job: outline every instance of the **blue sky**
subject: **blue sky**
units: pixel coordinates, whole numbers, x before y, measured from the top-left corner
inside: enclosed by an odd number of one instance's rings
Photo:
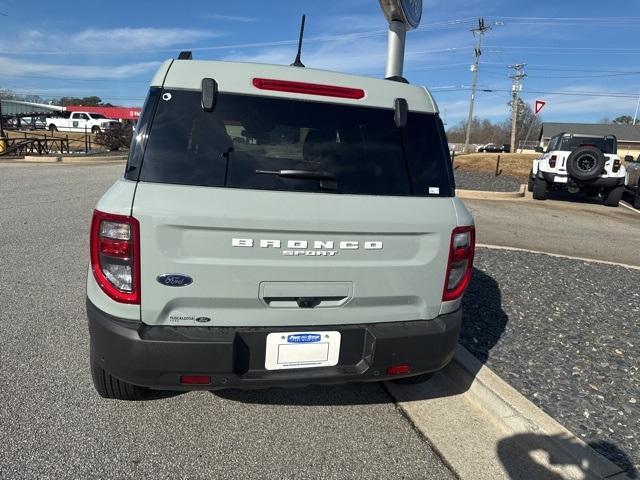
[[[308,66],[376,76],[383,75],[386,56],[386,23],[376,0],[353,0],[327,1],[295,0],[197,1],[193,0],[141,2],[113,0],[106,2],[39,2],[38,8],[18,0],[0,0],[0,35],[0,87],[47,97],[97,95],[117,105],[141,105],[150,79],[160,62],[183,49],[193,49],[195,58],[252,61],[287,64],[293,60],[300,15],[306,12],[308,19],[303,62]],[[594,122],[624,114],[633,115],[640,90],[640,45],[637,41],[640,16],[640,3],[636,0],[597,1],[593,0],[514,0],[424,0],[423,27],[409,34],[405,73],[411,82],[431,87],[449,126],[466,118],[475,40],[470,31],[478,16],[484,16],[493,29],[485,36],[476,113],[480,117],[501,120],[507,117],[510,84],[508,64],[528,63],[522,97],[531,104],[537,97],[549,102],[542,115],[545,121],[575,121]]]

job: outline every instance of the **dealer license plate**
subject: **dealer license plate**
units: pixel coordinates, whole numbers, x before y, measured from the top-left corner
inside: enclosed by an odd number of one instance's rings
[[[266,344],[265,366],[266,370],[276,370],[304,368],[330,367],[338,364],[340,350],[341,336],[340,332],[334,331],[319,331],[317,332],[285,332],[271,333],[267,335]]]

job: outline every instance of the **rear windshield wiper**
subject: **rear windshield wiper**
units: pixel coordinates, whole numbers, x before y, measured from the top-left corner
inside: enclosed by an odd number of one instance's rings
[[[273,171],[269,170],[255,170],[255,174],[260,174],[273,175],[286,178],[306,179],[319,180],[320,182],[319,186],[321,190],[337,190],[338,187],[335,175],[325,171],[303,170],[277,170]]]

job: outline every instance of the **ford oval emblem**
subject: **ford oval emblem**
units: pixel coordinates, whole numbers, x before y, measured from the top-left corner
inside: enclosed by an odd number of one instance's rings
[[[187,275],[179,274],[164,274],[157,277],[157,281],[161,284],[165,286],[174,287],[184,287],[189,285],[193,283],[193,279]]]
[[[292,335],[288,335],[287,342],[290,343],[315,343],[321,341],[321,335],[317,334],[296,334]]]

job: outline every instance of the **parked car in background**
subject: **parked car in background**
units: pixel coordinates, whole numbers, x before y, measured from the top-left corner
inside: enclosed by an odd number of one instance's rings
[[[551,138],[547,151],[540,157],[534,161],[528,184],[529,191],[533,193],[533,199],[546,200],[549,190],[564,191],[571,193],[583,193],[589,196],[602,198],[606,206],[617,207],[625,191],[626,177],[626,169],[617,155],[617,138],[613,135],[601,137],[569,133],[562,133]]]
[[[46,121],[47,128],[52,132],[60,131],[63,132],[88,132],[96,134],[120,124],[117,120],[106,118],[103,114],[75,111],[77,112],[64,112],[63,116],[47,118]]]
[[[510,153],[510,144],[501,144],[501,145],[493,143],[489,143],[484,145],[479,146],[476,151],[480,153]]]
[[[633,207],[640,210],[640,154],[636,160],[631,156],[625,157],[627,174],[626,183],[626,188],[631,195]]]

